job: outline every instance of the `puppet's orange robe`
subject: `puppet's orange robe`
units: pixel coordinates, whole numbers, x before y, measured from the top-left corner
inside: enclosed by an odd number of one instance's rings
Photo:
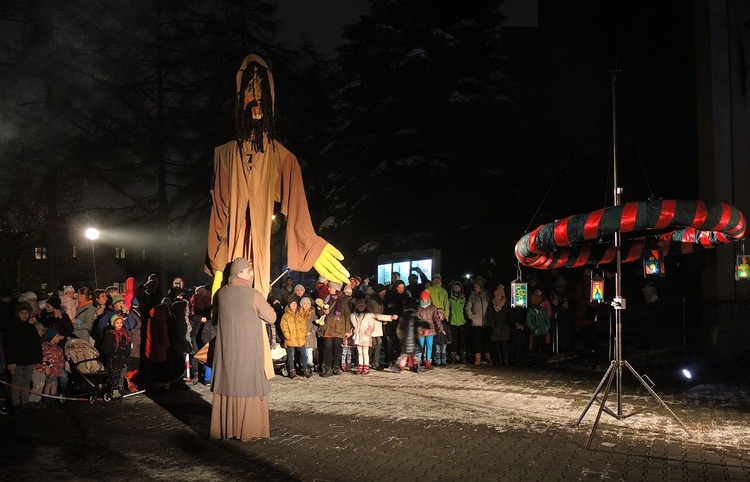
[[[243,146],[244,160],[236,141],[229,142],[216,148],[214,158],[214,182],[211,194],[213,203],[209,227],[206,272],[212,276],[217,270],[223,271],[228,263],[237,257],[244,257],[253,261],[255,276],[254,287],[265,297],[269,294],[271,277],[270,271],[271,259],[270,251],[272,219],[274,202],[281,202],[281,212],[287,218],[287,264],[291,270],[305,272],[310,271],[326,245],[326,241],[315,233],[310,216],[299,164],[295,156],[279,142],[266,140],[263,153],[255,153],[248,142]],[[237,77],[239,87],[242,70],[253,60],[266,67],[266,63],[259,57],[253,55],[246,57]],[[269,76],[272,97],[274,96],[272,75],[269,68]]]

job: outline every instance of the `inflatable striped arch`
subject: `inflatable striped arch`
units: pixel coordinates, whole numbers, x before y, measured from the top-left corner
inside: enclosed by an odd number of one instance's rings
[[[548,269],[603,264],[614,261],[616,254],[614,243],[614,233],[621,232],[621,250],[623,263],[641,259],[645,248],[657,246],[663,255],[691,253],[742,239],[746,228],[745,218],[738,209],[723,203],[708,203],[701,201],[671,200],[653,200],[626,203],[585,214],[572,216],[540,226],[522,237],[515,246],[515,254],[521,264],[540,269]]]

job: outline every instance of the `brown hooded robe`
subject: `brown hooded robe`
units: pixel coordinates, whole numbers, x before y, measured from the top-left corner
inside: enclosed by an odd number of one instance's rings
[[[213,363],[212,388],[213,396],[210,435],[212,439],[237,438],[244,441],[262,437],[270,437],[268,398],[270,390],[269,374],[266,369],[264,355],[268,348],[268,340],[265,334],[265,323],[274,323],[277,314],[258,292],[250,286],[251,282],[238,278],[232,278],[227,285],[221,288],[215,295],[218,314],[218,325]]]

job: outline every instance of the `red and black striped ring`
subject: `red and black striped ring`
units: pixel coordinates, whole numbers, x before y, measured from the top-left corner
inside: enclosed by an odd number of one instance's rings
[[[708,203],[703,201],[671,200],[654,200],[627,203],[584,214],[571,216],[540,226],[522,237],[515,246],[515,255],[522,265],[545,269],[603,264],[614,261],[616,254],[614,243],[614,233],[621,232],[621,250],[623,263],[642,259],[644,247],[658,246],[663,255],[676,254],[685,254],[743,239],[746,227],[745,218],[738,209],[723,203]]]

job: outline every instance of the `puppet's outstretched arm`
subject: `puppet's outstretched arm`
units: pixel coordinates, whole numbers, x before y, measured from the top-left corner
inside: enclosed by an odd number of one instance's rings
[[[330,244],[326,244],[320,255],[313,265],[317,272],[323,277],[328,280],[345,284],[349,284],[349,271],[339,262],[345,258],[340,251]]]

